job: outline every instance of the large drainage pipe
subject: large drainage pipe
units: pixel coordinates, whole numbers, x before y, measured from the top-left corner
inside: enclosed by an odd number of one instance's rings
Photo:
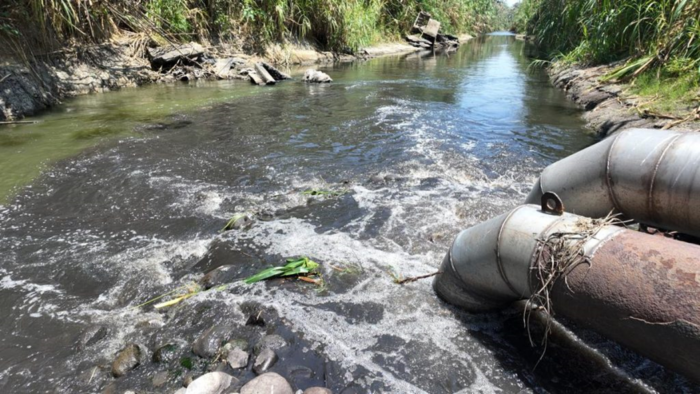
[[[538,204],[544,191],[551,191],[559,195],[566,203],[568,211],[584,216],[597,218],[606,216],[613,209],[627,218],[655,227],[672,230],[700,237],[700,133],[690,133],[631,128],[551,165],[545,169],[526,200],[526,204]]]
[[[567,238],[560,246],[579,248],[582,254],[581,263],[568,267],[549,292],[554,313],[584,324],[650,358],[695,380],[700,382],[700,247],[659,236],[654,236],[610,225],[598,225],[591,219],[565,213],[560,216],[547,213],[532,205],[524,205],[506,214],[461,232],[456,238],[442,264],[441,273],[433,282],[434,291],[444,300],[473,312],[493,310],[530,297],[541,288],[545,277],[538,268],[546,266],[552,257],[551,248],[544,247],[544,241],[566,234],[596,234],[578,239]]]

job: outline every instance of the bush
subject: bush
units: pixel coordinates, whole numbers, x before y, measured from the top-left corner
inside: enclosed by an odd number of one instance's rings
[[[353,51],[381,40],[385,37],[396,38],[407,32],[420,10],[429,12],[442,23],[442,30],[455,33],[476,33],[505,28],[508,11],[500,0],[95,0],[89,3],[82,0],[6,0],[0,7],[0,38],[8,39],[11,32],[17,32],[26,47],[33,48],[39,46],[49,49],[64,45],[70,41],[99,41],[107,38],[118,28],[152,32],[184,40],[238,34],[259,36],[267,42],[288,39],[306,39],[328,50]]]

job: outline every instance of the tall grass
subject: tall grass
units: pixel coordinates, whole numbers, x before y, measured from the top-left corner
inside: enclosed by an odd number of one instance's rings
[[[657,78],[692,75],[696,80],[700,80],[700,1],[696,0],[525,0],[516,7],[515,27],[535,36],[537,43],[547,50],[551,57],[557,57],[562,60],[584,64],[597,64],[625,60],[624,64],[607,77],[611,79],[634,79],[647,72],[656,73]]]
[[[443,31],[455,33],[477,33],[505,27],[504,17],[506,8],[500,0],[3,0],[0,5],[0,39],[19,39],[27,46],[49,49],[62,46],[71,41],[102,41],[119,30],[146,31],[156,30],[160,33],[182,40],[197,39],[243,37],[255,37],[264,42],[289,39],[305,39],[325,49],[351,51],[382,40],[394,39],[407,32],[419,11],[426,11],[442,22]]]

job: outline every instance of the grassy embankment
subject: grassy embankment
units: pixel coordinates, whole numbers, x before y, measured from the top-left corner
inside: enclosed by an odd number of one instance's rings
[[[503,18],[507,8],[498,0],[91,0],[7,0],[0,7],[0,38],[16,49],[20,47],[44,54],[70,43],[100,42],[122,31],[142,33],[171,40],[220,41],[232,40],[245,41],[252,49],[260,49],[265,43],[305,40],[320,49],[347,52],[379,42],[398,38],[409,29],[417,13],[423,9],[442,22],[443,31],[458,33],[476,33],[505,27]]]
[[[612,71],[602,78],[603,82],[616,81],[629,83],[627,93],[644,97],[640,109],[660,113],[668,112],[681,114],[698,110],[700,78],[700,0],[524,0],[514,9],[514,25],[518,31],[534,36],[536,42],[548,53],[551,60],[587,66],[619,62]]]

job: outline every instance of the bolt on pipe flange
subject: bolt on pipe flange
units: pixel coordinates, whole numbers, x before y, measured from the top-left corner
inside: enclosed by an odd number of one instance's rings
[[[541,198],[541,209],[543,212],[559,216],[563,215],[565,209],[562,199],[555,193],[550,191],[544,193]]]

